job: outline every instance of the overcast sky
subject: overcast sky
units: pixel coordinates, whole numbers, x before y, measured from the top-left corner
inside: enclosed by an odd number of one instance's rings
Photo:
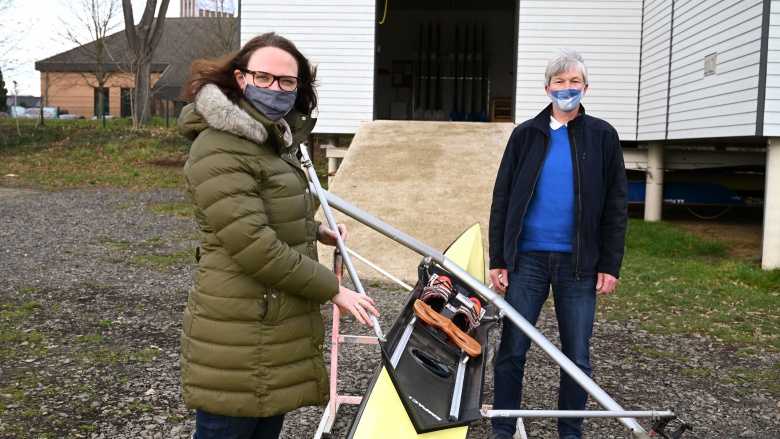
[[[40,73],[34,69],[34,62],[45,59],[76,47],[74,43],[63,37],[69,25],[78,31],[79,26],[73,17],[72,3],[80,4],[81,0],[11,0],[12,7],[1,15],[3,22],[0,31],[4,33],[9,32],[17,37],[17,42],[7,54],[4,47],[0,47],[0,56],[5,55],[0,62],[5,83],[9,96],[13,94],[13,80],[17,81],[18,95],[27,95],[40,96]],[[170,0],[166,17],[180,17],[180,0]],[[139,21],[143,11],[145,0],[132,0],[135,22]],[[121,5],[117,13],[119,26],[114,32],[122,31],[123,22]],[[83,41],[88,42],[92,39],[86,37]],[[69,24],[62,23],[66,19]]]

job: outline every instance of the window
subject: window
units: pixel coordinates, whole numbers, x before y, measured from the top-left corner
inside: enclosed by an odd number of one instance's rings
[[[103,91],[102,108],[100,108],[100,93],[98,88],[94,88],[94,113],[97,118],[102,118],[103,115],[109,115],[109,88],[105,87],[102,91]]]
[[[134,89],[130,88],[121,88],[121,96],[120,117],[132,117],[132,94]]]

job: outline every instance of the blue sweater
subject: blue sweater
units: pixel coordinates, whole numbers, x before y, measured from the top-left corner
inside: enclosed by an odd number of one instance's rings
[[[572,253],[572,247],[574,212],[574,181],[570,145],[566,126],[561,126],[557,129],[550,128],[551,141],[550,149],[545,161],[527,211],[520,237],[519,252],[539,251]]]

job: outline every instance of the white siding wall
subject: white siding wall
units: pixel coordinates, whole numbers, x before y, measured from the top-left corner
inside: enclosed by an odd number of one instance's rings
[[[644,16],[639,94],[637,141],[665,139],[667,99],[669,80],[669,55],[671,40],[672,2],[665,0],[646,0],[644,7]]]
[[[685,1],[677,0],[675,4],[672,49],[668,139],[681,139],[732,136],[755,135],[758,90],[762,9],[762,0],[697,0]],[[704,77],[704,57],[717,51],[717,74]]]
[[[319,107],[318,121],[314,133],[354,134],[360,122],[373,120],[375,12],[375,0],[333,0],[326,2],[315,0],[288,0],[282,3],[275,0],[241,0],[241,40],[242,44],[258,34],[270,31],[274,31],[290,39],[317,67]]]
[[[623,140],[636,140],[636,130],[642,15],[642,0],[563,1],[555,0],[525,1],[520,0],[516,104],[515,111],[515,122],[519,123],[535,116],[550,102],[544,91],[544,73],[549,56],[557,47],[571,46],[583,55],[589,74],[589,89],[582,101],[589,114],[606,120],[614,126]]]
[[[780,1],[772,1],[771,8],[768,47],[766,89],[764,121],[764,129],[763,134],[767,136],[780,136]]]

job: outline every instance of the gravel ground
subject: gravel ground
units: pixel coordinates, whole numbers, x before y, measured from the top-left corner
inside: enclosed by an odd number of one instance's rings
[[[178,341],[181,315],[192,276],[193,221],[154,212],[156,205],[186,201],[182,193],[171,190],[133,192],[118,190],[78,190],[51,192],[0,189],[0,417],[0,438],[188,438],[194,426],[193,414],[184,407],[179,393]],[[593,342],[594,380],[627,410],[663,410],[673,406],[680,417],[694,426],[683,438],[745,438],[780,439],[780,395],[775,381],[780,363],[780,354],[725,344],[711,337],[674,335],[660,336],[636,330],[637,322],[598,321]],[[377,346],[352,346],[340,349],[339,393],[362,395],[380,359]],[[558,370],[538,349],[533,348],[527,374],[526,409],[554,409]],[[396,284],[371,284],[365,287],[381,306],[383,327],[389,328],[406,295]],[[305,408],[287,416],[283,438],[312,438],[322,417],[322,408]],[[615,439],[632,437],[619,422],[607,419],[586,420],[586,438]],[[527,419],[528,438],[555,438],[555,419]],[[344,438],[355,410],[354,405],[342,405],[330,437]],[[548,308],[543,314],[538,328],[555,342],[554,316]],[[481,420],[472,424],[468,438],[490,438],[488,421]],[[373,330],[357,327],[351,317],[342,318],[342,333],[373,335]],[[488,369],[485,384],[485,403],[492,400],[492,376]],[[323,306],[323,313],[329,320],[330,306]],[[639,421],[648,429],[650,421]]]

